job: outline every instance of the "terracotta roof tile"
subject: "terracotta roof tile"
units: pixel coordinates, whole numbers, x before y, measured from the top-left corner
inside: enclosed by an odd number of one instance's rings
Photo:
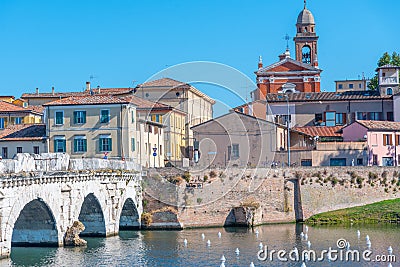
[[[10,103],[5,101],[0,101],[0,112],[29,112],[30,110],[26,108],[13,104]]]
[[[153,102],[136,96],[130,95],[131,96],[126,96],[121,98],[126,101],[137,106],[137,110],[162,110],[169,111],[173,110],[183,114],[185,114],[186,113],[182,111],[171,106],[161,103],[157,102]]]
[[[30,105],[28,108],[32,110],[34,112],[38,113],[43,114],[45,108],[41,105]]]
[[[178,81],[170,78],[162,78],[157,80],[146,82],[144,83],[139,85],[139,87],[174,87],[189,86],[191,86],[183,82]]]
[[[316,137],[314,136],[325,137],[340,137],[343,135],[339,133],[338,132],[344,127],[340,126],[335,126],[331,127],[325,126],[306,126],[302,127],[293,127],[292,130],[302,133],[307,134],[305,135]]]
[[[40,94],[32,93],[26,93],[22,94],[21,98],[65,98],[73,96],[86,96],[91,95],[89,91],[83,91],[79,92],[66,92],[44,93],[38,93]],[[115,95],[128,94],[132,92],[134,88],[100,88],[100,93],[98,93],[99,89],[95,88],[91,88],[93,89],[91,90],[94,95],[99,94],[104,94]]]
[[[363,120],[357,120],[357,122],[370,130],[380,130],[395,131],[399,131],[400,129],[400,122],[386,121],[381,121]]]
[[[53,106],[72,105],[87,105],[108,104],[120,104],[129,103],[129,102],[113,96],[109,95],[87,95],[85,96],[74,96],[66,98],[61,99],[44,104],[43,106]]]
[[[326,101],[335,101],[354,100],[358,100],[381,99],[389,99],[393,96],[387,95],[382,95],[382,97],[378,91],[350,91],[346,92],[339,93],[333,92],[305,93],[294,93],[288,94],[289,98],[289,102],[305,102]],[[267,94],[266,99],[267,97],[267,102],[273,103],[274,102],[286,102],[286,98],[284,94],[280,94],[274,93],[276,94]]]
[[[0,131],[0,141],[11,141],[26,140],[24,141],[30,140],[34,141],[35,140],[39,141],[43,140],[46,136],[46,128],[45,124],[19,124],[17,125],[11,125]]]

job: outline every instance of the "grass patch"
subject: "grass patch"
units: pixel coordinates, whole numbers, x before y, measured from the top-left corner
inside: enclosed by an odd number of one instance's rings
[[[336,224],[359,223],[400,223],[400,199],[396,199],[392,200],[388,200],[367,205],[350,208],[329,212],[318,214],[311,217],[307,220],[308,223],[319,224]]]

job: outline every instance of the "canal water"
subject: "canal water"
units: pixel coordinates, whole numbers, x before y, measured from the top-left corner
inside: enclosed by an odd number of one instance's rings
[[[12,248],[11,259],[0,260],[0,266],[142,266],[220,266],[222,254],[226,258],[225,266],[250,266],[251,262],[256,266],[301,266],[302,250],[308,250],[308,241],[310,241],[310,249],[315,250],[318,257],[322,250],[331,248],[344,252],[349,250],[337,248],[337,241],[344,238],[350,245],[350,250],[360,250],[360,262],[345,262],[345,255],[343,261],[325,258],[323,262],[306,261],[306,266],[388,266],[390,263],[367,262],[362,260],[362,252],[367,249],[366,235],[370,237],[372,255],[368,257],[374,260],[376,255],[389,255],[388,246],[392,247],[398,263],[392,262],[392,266],[400,266],[400,226],[394,225],[335,227],[337,226],[308,226],[307,241],[300,232],[306,232],[305,225],[297,224],[282,224],[261,226],[253,229],[237,228],[212,228],[175,231],[133,231],[121,232],[119,236],[104,238],[85,238],[88,242],[88,246],[84,248],[24,248],[18,247]],[[298,248],[300,261],[292,261],[286,254],[287,262],[279,261],[275,253],[273,260],[259,261],[258,256],[260,242],[270,250],[286,250],[289,254],[292,250],[292,259],[297,260],[293,248]],[[236,248],[240,251],[238,256],[235,252]],[[359,238],[357,234],[358,229],[361,233]],[[210,239],[210,245],[206,244]],[[205,239],[201,238],[204,233]]]

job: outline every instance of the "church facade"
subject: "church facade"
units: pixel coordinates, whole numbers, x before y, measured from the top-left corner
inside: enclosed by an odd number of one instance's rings
[[[314,18],[312,14],[307,8],[305,2],[304,8],[299,14],[296,25],[296,35],[293,39],[295,43],[295,59],[292,59],[288,48],[284,54],[279,55],[279,61],[271,65],[264,67],[260,56],[258,65],[258,69],[255,73],[257,77],[257,86],[259,88],[252,92],[252,96],[253,100],[261,100],[265,99],[267,94],[272,93],[291,93],[302,92],[309,93],[320,92],[320,75],[322,71],[318,66],[318,37],[316,33],[316,26]]]

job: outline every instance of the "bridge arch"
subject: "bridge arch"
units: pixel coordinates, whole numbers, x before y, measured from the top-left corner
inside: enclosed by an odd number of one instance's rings
[[[96,236],[105,237],[107,233],[106,228],[105,219],[101,205],[97,197],[92,193],[90,193],[84,198],[79,215],[78,220],[82,222],[85,226],[85,230],[79,235],[83,236]]]
[[[119,222],[119,230],[132,230],[139,229],[140,227],[140,217],[138,211],[138,210],[134,201],[132,198],[127,198],[124,203],[121,212]]]
[[[31,201],[24,206],[20,212],[18,217],[15,222],[12,232],[11,242],[11,246],[59,246],[57,224],[54,215],[50,208],[42,199],[38,198]]]

